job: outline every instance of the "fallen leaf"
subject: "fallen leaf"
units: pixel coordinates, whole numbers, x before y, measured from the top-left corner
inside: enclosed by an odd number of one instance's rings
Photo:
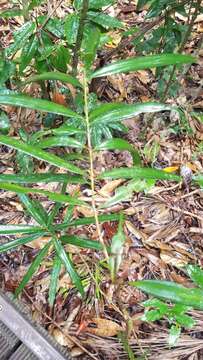
[[[111,320],[100,318],[93,318],[87,329],[88,332],[93,334],[97,336],[110,337],[115,336],[119,333],[117,332],[123,331],[123,330],[122,326]],[[89,326],[92,324],[94,327]],[[95,326],[96,324],[96,328]]]

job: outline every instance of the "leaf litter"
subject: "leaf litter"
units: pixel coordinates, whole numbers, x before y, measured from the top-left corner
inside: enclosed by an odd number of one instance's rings
[[[201,312],[192,310],[192,315],[198,322],[193,330],[185,330],[174,348],[169,349],[167,345],[168,331],[166,322],[146,324],[140,320],[144,310],[140,303],[147,297],[138,290],[129,286],[129,281],[153,278],[175,281],[186,286],[191,286],[183,268],[187,263],[197,263],[203,266],[203,193],[192,184],[187,188],[173,185],[162,180],[146,193],[135,188],[130,197],[111,205],[115,212],[123,211],[126,216],[124,227],[126,241],[123,249],[121,265],[117,274],[119,286],[112,284],[102,253],[94,250],[71,247],[71,253],[78,270],[85,283],[86,301],[82,301],[80,296],[73,286],[63,267],[61,269],[55,306],[52,312],[47,302],[50,272],[53,262],[53,257],[50,253],[22,294],[22,302],[28,305],[33,317],[46,327],[59,343],[69,349],[73,357],[80,359],[129,359],[118,336],[128,329],[128,341],[135,355],[147,359],[200,359],[203,353]],[[167,119],[156,117],[140,116],[127,121],[131,128],[124,137],[141,150],[145,165],[153,164],[158,167],[179,167],[188,162],[200,172],[202,172],[203,158],[196,150],[202,140],[202,127],[200,122],[193,118],[189,119],[193,132],[192,137],[186,134],[179,136],[172,131],[170,126],[166,126]],[[106,101],[122,100],[131,103],[141,100],[152,101],[155,82],[153,72],[139,71],[138,73],[115,77],[110,77],[97,83],[96,91],[99,97]],[[28,245],[24,245],[18,250],[9,251],[5,254],[0,254],[1,288],[6,292],[14,292],[19,282],[41,247],[49,240],[45,235]],[[23,213],[19,200],[13,193],[0,191],[0,224],[31,224],[31,219]],[[132,166],[132,160],[129,152],[111,151],[104,151],[101,159],[95,158],[96,171],[121,166]],[[99,206],[115,196],[119,188],[127,185],[122,179],[110,181],[106,180],[98,184],[95,200]],[[22,109],[18,115],[7,107],[7,112],[16,120],[25,126],[28,131],[34,131],[40,127],[41,119],[37,119],[33,111]],[[136,14],[136,8],[127,1],[121,1],[118,8],[121,19],[130,24],[143,22],[143,13]],[[0,146],[0,173],[13,169],[13,150]],[[98,235],[94,224],[69,229],[67,234],[76,235],[91,239],[97,239]],[[190,84],[184,80],[185,92],[194,108],[202,109],[202,95],[201,90],[194,98],[191,93]],[[101,225],[105,240],[108,245],[117,230],[117,224],[113,222],[105,222]],[[16,18],[15,23],[10,24],[3,21],[4,43],[10,42],[9,28],[18,27],[22,18]],[[92,212],[87,207],[79,206],[72,212],[75,219],[84,216],[92,216]],[[52,203],[34,194],[33,198],[40,200],[46,209],[51,209]],[[63,205],[56,221],[61,222],[64,218],[67,208]],[[40,189],[56,191],[56,186],[51,184],[40,185]],[[36,85],[27,87],[28,94],[37,94],[39,89]],[[53,97],[57,103],[65,103],[64,97],[54,92]],[[66,12],[64,3],[57,10],[58,16],[63,16]],[[40,164],[40,170],[44,173],[49,170],[49,165]],[[79,185],[80,198],[87,196],[87,192]],[[194,88],[199,87],[199,70],[198,70]],[[197,20],[197,31],[202,32],[199,24]],[[116,38],[116,43],[120,41],[119,33]],[[1,241],[6,242],[7,238],[2,236]],[[186,103],[187,97],[179,100]],[[172,119],[175,125],[180,120]],[[134,50],[128,50],[131,57]],[[146,130],[142,134],[143,126]],[[101,213],[106,211],[101,208]]]

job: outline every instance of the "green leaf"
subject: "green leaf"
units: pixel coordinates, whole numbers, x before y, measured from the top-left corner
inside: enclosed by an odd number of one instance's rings
[[[193,181],[197,182],[198,184],[198,186],[199,184],[202,189],[203,187],[203,175],[199,174],[200,175],[193,176]]]
[[[2,111],[0,113],[0,133],[5,134],[7,134],[9,132],[10,126],[10,122],[8,117],[6,113]]]
[[[175,319],[178,323],[180,325],[186,328],[190,328],[195,327],[193,326],[197,323],[196,322],[191,316],[184,314],[179,314],[178,316],[177,314]]]
[[[64,168],[70,171],[71,172],[79,174],[83,174],[83,171],[77,167],[61,158],[53,154],[44,151],[36,146],[34,146],[24,143],[19,140],[4,135],[0,135],[0,143],[1,143],[15,149],[34,157],[35,158],[42,160],[56,166],[60,168]]]
[[[135,57],[124,60],[117,61],[113,63],[95,71],[91,77],[93,78],[116,74],[119,73],[123,73],[151,68],[173,65],[192,63],[196,62],[195,58],[189,55],[175,54],[163,54],[159,55],[152,55],[140,57]]]
[[[88,19],[97,24],[102,26],[102,27],[107,29],[112,28],[124,29],[124,23],[120,21],[120,20],[116,18],[100,12],[90,11],[88,13]]]
[[[110,139],[98,145],[95,149],[96,150],[113,150],[117,149],[118,150],[126,150],[130,152],[132,156],[134,165],[140,165],[141,163],[141,161],[139,153],[134,147],[125,140],[124,139],[116,138],[112,138],[114,139]]]
[[[39,111],[52,113],[55,114],[65,116],[65,117],[78,118],[82,119],[82,117],[70,109],[69,109],[64,106],[47,100],[35,98],[30,97],[26,95],[13,93],[5,94],[0,93],[0,104],[7,105],[15,106],[28,108]]]
[[[60,258],[56,255],[54,259],[54,261],[51,276],[49,288],[49,293],[48,300],[50,307],[53,307],[55,301],[57,290],[57,286],[59,277],[62,264],[62,262]]]
[[[68,183],[77,184],[83,184],[86,182],[85,179],[80,176],[72,175],[72,176],[65,174],[63,174],[48,172],[46,173],[38,173],[30,175],[16,174],[0,174],[0,182],[7,182],[23,184],[27,183],[41,183],[62,182],[67,181]]]
[[[147,190],[151,189],[151,188],[154,184],[154,182],[151,183],[151,180],[146,181],[144,180],[134,180],[125,185],[121,186],[116,189],[115,194],[115,195],[109,198],[104,204],[99,207],[102,208],[107,208],[115,205],[124,201],[129,201],[131,198],[133,194],[133,192],[139,192],[143,191],[147,192]]]
[[[109,258],[109,265],[111,274],[111,278],[113,282],[120,267],[122,260],[123,248],[125,240],[125,235],[123,231],[123,220],[124,222],[123,216],[124,215],[120,214],[120,218],[119,222],[118,229],[117,233],[113,236],[111,246],[111,250],[110,248],[111,255]]]
[[[82,87],[82,86],[78,80],[74,77],[65,73],[54,71],[56,72],[47,72],[40,74],[35,75],[27,79],[23,84],[27,84],[27,83],[43,81],[48,80],[54,80],[59,81],[70,84],[76,87]]]
[[[11,9],[5,10],[0,13],[0,18],[8,18],[13,17],[20,16],[24,13],[23,12],[21,9],[17,8],[13,8]]]
[[[47,254],[52,243],[51,241],[45,245],[40,251],[30,266],[28,270],[24,276],[15,292],[15,297],[19,297],[18,296],[25,287],[30,280],[31,278],[37,270],[38,268],[41,264],[43,259]]]
[[[88,25],[88,26],[85,31],[83,40],[82,44],[83,50],[82,56],[84,64],[86,69],[89,70],[95,58],[97,50],[99,45],[100,37],[100,30],[95,26]]]
[[[120,121],[134,117],[142,113],[150,113],[163,111],[170,110],[177,110],[177,108],[167,105],[159,103],[151,102],[146,103],[141,103],[130,105],[132,104],[118,103],[111,103],[103,104],[99,106],[94,110],[90,114],[89,118],[91,122],[91,127],[98,123],[102,125],[104,124],[108,124],[114,121]]]
[[[28,225],[0,225],[0,235],[9,235],[22,233],[29,234],[34,233],[41,232],[46,229],[41,228],[43,227]],[[84,217],[86,218],[82,218],[69,222],[65,222],[61,224],[53,225],[53,231],[56,231],[65,230],[69,227],[72,227],[86,225],[95,224],[95,218],[93,217]],[[99,222],[115,221],[119,220],[120,216],[119,214],[105,214],[103,215],[99,215],[98,220],[99,218]]]
[[[29,21],[22,25],[21,28],[14,33],[14,43],[9,46],[6,50],[6,56],[11,56],[15,53],[21,48],[22,48],[28,39],[33,33],[35,29],[35,23],[30,21]]]
[[[55,69],[61,72],[66,73],[67,69],[67,65],[70,61],[71,56],[69,50],[69,49],[62,45],[58,45],[54,53],[51,55],[50,60]]]
[[[25,194],[20,194],[19,197],[21,201],[26,208],[30,215],[35,219],[38,224],[43,226],[46,227],[48,219],[48,215],[44,208],[42,206],[40,202],[36,200],[32,200]]]
[[[153,299],[149,299],[144,302],[142,302],[142,305],[145,307],[151,307],[158,308],[162,315],[167,313],[169,309],[168,305],[166,304],[162,301],[158,299],[154,298]]]
[[[84,295],[84,289],[80,278],[74,267],[74,266],[69,256],[66,252],[62,245],[60,240],[55,237],[53,237],[54,245],[58,256],[64,265],[67,271],[68,272],[73,283],[82,295]]]
[[[114,3],[116,1],[114,0],[89,0],[89,8],[92,9],[99,9],[103,7],[108,6]],[[74,0],[74,7],[77,9],[75,10],[80,10],[82,6],[83,0]]]
[[[172,347],[176,345],[179,338],[181,334],[181,327],[177,325],[172,325],[169,332],[168,344]]]
[[[167,173],[161,170],[157,169],[149,168],[132,167],[130,168],[118,168],[111,170],[106,171],[102,173],[99,177],[100,179],[104,179],[108,178],[117,179],[121,178],[128,179],[132,178],[137,179],[146,179],[165,180],[169,180],[180,181],[181,177],[174,174]]]
[[[61,236],[60,240],[64,243],[66,244],[66,243],[77,246],[84,248],[90,249],[101,250],[103,249],[102,245],[97,241],[95,241],[83,238],[73,235],[63,235],[65,236]]]
[[[142,317],[141,318],[142,321],[153,322],[161,319],[163,316],[158,309],[153,309],[155,310],[146,310]]]
[[[200,267],[196,265],[190,265],[192,264],[188,265],[187,264],[186,269],[188,274],[192,281],[200,287],[203,288],[203,271]]]
[[[0,253],[2,253],[12,249],[20,246],[25,245],[28,243],[32,242],[32,241],[41,237],[44,235],[44,232],[38,232],[38,233],[31,236],[21,238],[21,237],[11,241],[9,241],[6,243],[0,244]]]
[[[78,14],[74,13],[70,14],[66,17],[65,24],[64,28],[65,34],[67,41],[68,44],[73,45],[76,41],[78,31],[79,23],[79,19],[80,19]]]
[[[29,65],[31,61],[34,57],[35,53],[36,53],[39,46],[39,42],[37,37],[35,36],[37,35],[33,35],[25,45],[22,50],[20,66],[19,64],[19,70],[21,74],[25,68]]]
[[[51,192],[44,190],[32,188],[25,187],[18,185],[13,184],[5,183],[0,182],[0,189],[16,192],[18,194],[23,194],[38,193],[47,196],[50,200],[55,201],[61,202],[63,203],[67,203],[75,205],[82,205],[86,204],[84,202],[73,197],[69,195],[58,194],[53,192]]]
[[[65,147],[82,148],[83,144],[82,144],[77,140],[73,138],[65,136],[53,136],[51,137],[47,137],[46,139],[40,140],[37,144],[38,147],[42,148],[61,147]]]
[[[175,303],[179,303],[193,307],[195,309],[203,309],[203,290],[195,288],[187,288],[183,286],[169,281],[147,280],[140,281],[130,282],[130,285],[137,287],[141,290],[156,297],[158,297]]]

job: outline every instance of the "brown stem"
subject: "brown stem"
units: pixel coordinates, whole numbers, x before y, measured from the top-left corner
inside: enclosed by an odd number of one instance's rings
[[[83,4],[80,15],[80,20],[79,25],[76,42],[73,55],[72,64],[72,74],[74,77],[77,73],[77,69],[79,60],[79,54],[83,38],[83,37],[85,22],[87,15],[88,8],[89,4],[89,0],[83,0]]]

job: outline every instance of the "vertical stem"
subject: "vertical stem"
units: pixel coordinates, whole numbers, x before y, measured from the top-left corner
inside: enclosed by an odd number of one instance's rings
[[[201,0],[197,0],[197,2],[195,6],[195,10],[190,22],[188,26],[188,28],[184,36],[181,44],[178,50],[178,53],[182,53],[183,50],[191,33],[195,20],[198,14],[201,3]],[[176,69],[176,65],[174,65],[171,72],[170,76],[166,85],[166,87],[163,95],[161,99],[161,101],[164,101],[168,93],[168,91],[172,81]]]
[[[93,154],[93,150],[91,142],[91,134],[89,121],[88,102],[88,86],[86,77],[86,73],[84,71],[84,108],[86,125],[87,133],[87,139],[89,155],[90,169],[90,179],[91,183],[92,199],[92,207],[94,214],[95,219],[96,227],[98,234],[99,240],[103,248],[104,254],[106,258],[107,262],[109,258],[109,257],[106,246],[105,245],[102,233],[100,224],[99,222],[97,208],[95,200],[95,186],[94,173]]]
[[[87,15],[88,8],[89,4],[89,0],[83,0],[83,4],[80,15],[80,20],[79,25],[76,42],[73,55],[72,64],[72,74],[74,77],[77,73],[77,69],[79,58],[79,54],[82,42],[84,30],[85,22]]]

